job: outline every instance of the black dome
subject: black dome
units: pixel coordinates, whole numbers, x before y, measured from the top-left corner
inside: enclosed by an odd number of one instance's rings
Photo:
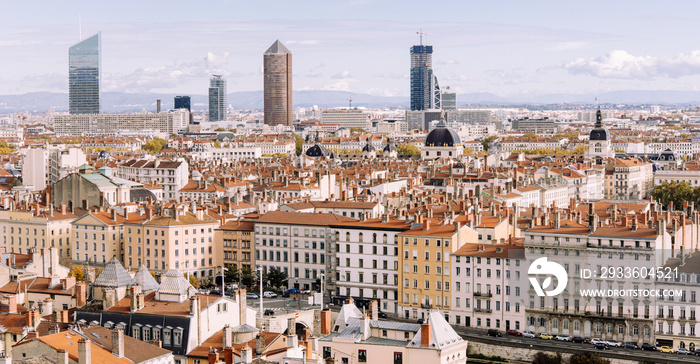
[[[396,152],[397,150],[397,149],[393,142],[389,142],[383,149],[383,152]]]
[[[610,135],[608,131],[606,129],[602,128],[594,128],[590,133],[590,140],[593,141],[601,141],[610,140]]]
[[[448,146],[450,147],[456,145],[461,144],[460,139],[456,132],[442,125],[438,125],[434,130],[429,133],[425,140],[425,146],[436,146],[440,147],[444,146]]]
[[[330,153],[327,148],[324,147],[320,145],[316,144],[308,149],[305,154],[310,157],[327,157],[331,154]]]
[[[374,152],[375,150],[375,148],[370,144],[368,143],[363,147],[362,152]]]

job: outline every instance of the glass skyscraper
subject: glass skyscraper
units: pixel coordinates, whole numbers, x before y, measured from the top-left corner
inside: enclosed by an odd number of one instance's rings
[[[210,80],[209,95],[209,121],[221,121],[226,120],[227,103],[226,102],[226,82],[221,75],[213,75]]]
[[[100,111],[100,77],[101,59],[100,55],[101,51],[101,33],[98,33],[80,42],[69,48],[69,110],[70,114],[98,114]]]
[[[432,60],[433,46],[421,45],[416,45],[411,48],[410,90],[411,110],[424,110],[431,109],[431,105],[432,93],[431,86],[433,79]]]

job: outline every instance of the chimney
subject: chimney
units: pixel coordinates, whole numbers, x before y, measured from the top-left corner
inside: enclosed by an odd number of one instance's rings
[[[638,229],[638,222],[637,217],[635,214],[632,219],[632,228],[631,226],[632,231],[637,231]]]
[[[208,363],[213,364],[215,364],[219,362],[219,354],[215,348],[210,348],[210,350],[208,354]]]
[[[246,290],[244,289],[239,289],[238,292],[238,298],[237,300],[239,304],[239,324],[242,325],[247,323],[247,303]]]
[[[57,359],[56,364],[70,364],[69,358],[68,354],[65,349],[57,349]]]
[[[428,320],[426,320],[426,322],[422,324],[421,325],[420,331],[421,335],[421,347],[428,347],[430,346],[431,338],[431,328],[430,324]]]
[[[56,324],[51,324],[49,328],[49,335],[59,333],[60,331],[59,326]]]
[[[122,329],[116,329],[112,331],[112,335],[111,340],[112,348],[111,352],[118,358],[124,358],[124,335]]]
[[[243,364],[251,364],[253,360],[253,355],[252,350],[246,343],[243,348],[241,350],[240,359],[241,357],[240,363]]]
[[[229,348],[225,348],[223,349],[224,363],[227,364],[234,364],[233,361],[233,350],[230,346]],[[241,351],[241,358],[242,356],[244,347]],[[245,347],[247,348],[247,344]]]
[[[103,305],[103,309],[107,310],[108,309],[112,307],[116,304],[117,298],[116,290],[114,289],[105,289],[104,294]],[[134,300],[132,296],[132,305],[134,304]]]
[[[379,318],[379,306],[377,301],[376,300],[372,300],[370,303],[370,319],[373,320],[378,320]]]
[[[34,310],[26,312],[25,317],[26,326],[28,326],[32,328],[36,328],[38,326],[41,315],[40,315],[39,311],[35,311]]]
[[[78,358],[78,364],[91,364],[91,344],[90,340],[85,338],[81,338],[78,342],[78,349],[79,353]]]
[[[198,296],[194,296],[189,299],[190,300],[189,311],[189,315],[192,316],[198,317],[199,315],[199,300]]]
[[[66,213],[66,206],[63,202],[60,206],[60,211],[62,215],[65,215]]]
[[[69,323],[71,322],[70,319],[69,311],[67,310],[62,310],[61,313],[61,322],[64,323]]]
[[[10,313],[17,313],[17,296],[13,295],[9,296],[7,296],[7,312]]]
[[[430,219],[426,218],[423,225],[423,230],[429,230],[430,228]]]
[[[296,320],[293,316],[292,318],[288,318],[287,331],[288,335],[296,335]],[[323,320],[323,317],[321,317],[321,320]],[[324,323],[320,324],[323,325],[323,324]]]
[[[559,229],[560,227],[560,213],[559,211],[555,211],[553,214],[554,225],[554,229]]]
[[[75,291],[76,307],[81,307],[85,305],[86,304],[87,294],[87,284],[84,282],[80,282],[75,284]]]
[[[46,297],[48,298],[45,298],[43,304],[41,308],[41,315],[43,316],[52,315],[53,311],[53,301],[50,297]]]
[[[147,207],[145,211],[146,217],[147,220],[151,220],[153,216],[153,211],[151,207],[149,207],[151,206]]]
[[[589,202],[589,231],[590,233],[594,233],[596,231],[597,227],[597,216],[594,211],[594,206],[593,202]]]
[[[666,227],[666,220],[664,219],[660,219],[659,221],[658,219],[656,233],[658,235],[662,235],[665,233]]]
[[[366,340],[371,336],[370,323],[370,318],[366,315],[363,314],[360,325],[361,340]]]
[[[233,343],[232,339],[233,331],[231,326],[227,324],[223,329],[223,340],[222,344],[224,349],[227,348],[232,348],[232,343]]]
[[[331,311],[329,308],[325,308],[321,313],[321,334],[324,335],[329,335],[331,332]]]
[[[620,222],[622,227],[627,227],[628,225],[628,219],[627,215],[622,215],[620,218]]]
[[[256,337],[256,354],[258,358],[260,358],[265,348],[266,343],[265,342],[265,338],[263,334],[258,334]]]

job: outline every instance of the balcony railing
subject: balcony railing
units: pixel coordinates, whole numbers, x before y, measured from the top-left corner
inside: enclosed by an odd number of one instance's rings
[[[474,296],[477,297],[488,297],[488,298],[492,297],[492,293],[488,292],[474,292]]]
[[[428,309],[433,308],[433,305],[429,303],[421,303],[421,308]]]
[[[485,313],[491,313],[492,311],[491,309],[477,308],[476,309],[475,307],[474,312]]]

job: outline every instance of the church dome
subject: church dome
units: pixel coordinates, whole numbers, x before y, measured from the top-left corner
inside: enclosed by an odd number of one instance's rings
[[[456,132],[449,128],[441,124],[433,130],[428,134],[425,140],[425,146],[450,147],[461,144],[460,138]]]
[[[313,157],[327,157],[331,154],[330,153],[327,148],[324,147],[318,144],[315,144],[315,145],[309,148],[306,152],[306,156]]]
[[[594,128],[590,133],[590,140],[593,141],[602,141],[609,140],[610,136],[609,132],[605,129],[601,128]]]

